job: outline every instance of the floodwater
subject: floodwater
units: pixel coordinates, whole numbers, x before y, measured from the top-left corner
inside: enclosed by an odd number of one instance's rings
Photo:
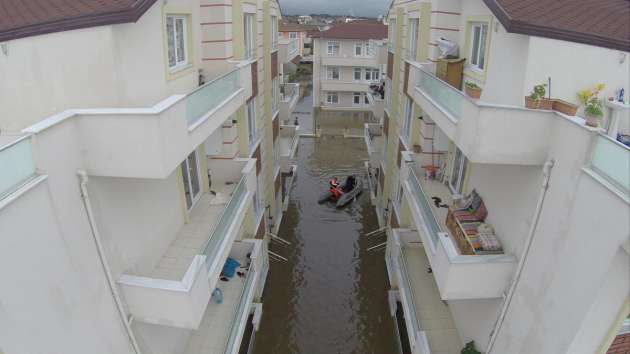
[[[344,177],[353,173],[364,178],[363,161],[368,157],[362,139],[324,136],[320,138],[301,138],[297,154],[298,173],[291,191],[289,207],[283,218],[279,236],[291,242],[290,246],[283,247],[273,244],[271,250],[288,258],[288,262],[272,262],[263,300],[263,315],[260,329],[256,334],[254,354],[281,354],[285,353],[324,354],[388,354],[398,352],[392,319],[390,315],[387,297],[387,277],[383,251],[366,251],[378,241],[366,238],[365,234],[378,228],[375,211],[371,205],[367,191],[345,209],[338,210],[329,204],[318,205],[317,198],[327,187],[327,181],[333,176]]]

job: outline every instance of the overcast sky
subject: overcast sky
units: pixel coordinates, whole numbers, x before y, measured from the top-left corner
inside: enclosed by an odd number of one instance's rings
[[[385,14],[391,0],[279,0],[283,13],[289,15],[300,14],[323,13],[345,15],[364,16],[375,17],[381,14]]]

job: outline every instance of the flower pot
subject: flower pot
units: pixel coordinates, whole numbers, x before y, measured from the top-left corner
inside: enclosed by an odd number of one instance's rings
[[[552,109],[553,105],[553,100],[548,98],[543,98],[540,100],[540,104],[539,109],[550,110]]]
[[[552,110],[557,111],[570,116],[575,116],[577,112],[578,106],[560,99],[553,99],[552,102]]]
[[[422,153],[422,147],[419,145],[413,145],[413,152],[417,154]]]
[[[535,100],[533,99],[529,96],[525,96],[525,107],[531,109],[538,109],[540,108],[541,100]]]
[[[588,114],[585,114],[586,122],[585,124],[588,126],[593,127],[598,127],[599,119],[599,117]]]
[[[480,99],[481,93],[482,93],[482,89],[480,88],[472,88],[466,85],[465,88],[465,93],[470,97],[474,99]]]

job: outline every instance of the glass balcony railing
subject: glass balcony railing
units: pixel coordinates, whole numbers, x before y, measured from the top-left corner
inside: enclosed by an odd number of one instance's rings
[[[33,157],[30,137],[24,137],[16,140],[0,148],[0,200],[5,197],[34,176],[36,172]]]
[[[213,80],[201,86],[189,94],[186,98],[186,117],[189,127],[202,118],[210,111],[214,109],[226,99],[240,89],[240,79],[239,70],[238,68]]]
[[[429,96],[437,104],[451,115],[454,119],[459,120],[461,115],[463,101],[466,99],[462,92],[445,82],[439,79],[424,69],[420,69],[419,74],[418,87]]]
[[[630,149],[626,146],[604,135],[599,135],[596,139],[592,152],[590,164],[591,169],[600,175],[605,179],[623,191],[626,195],[630,195]]]
[[[237,353],[240,346],[240,341],[237,341],[239,334],[239,326],[241,317],[244,312],[247,311],[251,303],[248,294],[252,293],[256,278],[258,275],[256,271],[249,271],[246,278],[245,284],[241,293],[239,304],[231,325],[230,333],[225,352],[227,354]]]
[[[218,222],[213,230],[209,239],[203,247],[201,254],[206,255],[206,264],[209,269],[213,260],[217,257],[217,252],[219,251],[220,245],[227,235],[231,224],[242,202],[245,198],[247,190],[246,182],[245,181],[246,177],[243,176],[233,191],[232,196],[221,216]]]
[[[431,240],[433,241],[434,246],[437,246],[439,239],[439,234],[442,230],[432,211],[428,200],[414,171],[410,169],[408,181],[413,191],[413,195],[412,195],[419,207],[425,224],[429,231]]]
[[[412,289],[412,285],[406,268],[406,262],[403,254],[404,250],[400,249],[397,259],[397,262],[399,266],[401,276],[404,283],[399,286],[399,287],[404,293],[408,303],[408,307],[410,308],[410,313],[405,313],[412,323],[413,329],[413,336],[420,331],[420,325],[417,317],[417,313],[415,308],[414,297]]]

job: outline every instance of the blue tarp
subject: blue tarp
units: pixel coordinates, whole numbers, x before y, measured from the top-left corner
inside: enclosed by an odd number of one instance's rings
[[[230,257],[228,257],[224,265],[222,272],[222,274],[228,278],[231,278],[235,276],[236,270],[241,264],[237,261],[234,259]]]

